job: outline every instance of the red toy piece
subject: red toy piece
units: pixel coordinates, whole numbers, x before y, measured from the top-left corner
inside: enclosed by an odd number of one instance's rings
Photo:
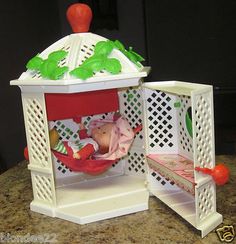
[[[217,185],[223,185],[228,182],[229,178],[229,174],[230,174],[229,170],[224,164],[220,164],[211,169],[207,168],[195,167],[195,169],[196,171],[201,172],[205,174],[211,175],[213,178],[213,179]]]
[[[100,114],[118,110],[119,108],[119,102],[118,93],[117,89],[108,89],[106,90],[102,90],[85,92],[68,94],[56,93],[51,93],[45,94],[46,107],[47,111],[47,116],[48,120],[60,120],[72,118],[80,122],[80,117],[87,116],[94,114]],[[86,106],[83,105],[86,104]]]
[[[25,147],[24,150],[24,156],[25,160],[29,161],[27,160],[29,160],[28,147]]]
[[[82,3],[75,3],[77,4],[72,4],[67,10],[66,15],[69,22],[74,33],[78,33],[87,32],[89,31],[90,24],[92,19],[92,12],[91,8],[87,5]]]
[[[135,134],[139,133],[141,131],[143,127],[141,124],[139,125],[135,128],[133,130]]]

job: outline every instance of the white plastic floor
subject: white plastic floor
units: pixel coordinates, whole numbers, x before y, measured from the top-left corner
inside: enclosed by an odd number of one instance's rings
[[[149,194],[145,185],[144,179],[123,175],[124,176],[109,177],[92,181],[82,182],[60,187],[56,189],[57,203],[57,207],[55,210],[55,216],[61,218],[77,223],[82,224],[132,213],[148,209],[148,202]]]

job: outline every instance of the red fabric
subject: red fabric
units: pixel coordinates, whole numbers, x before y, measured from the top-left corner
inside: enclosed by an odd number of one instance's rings
[[[80,139],[84,139],[89,137],[87,133],[87,130],[85,129],[83,129],[79,131],[79,137]]]
[[[80,122],[81,124],[81,117],[75,116],[77,117],[73,117],[73,120],[74,122],[79,124]]]
[[[91,144],[87,144],[87,145],[82,148],[82,149],[77,152],[80,156],[81,158],[81,160],[83,160],[87,159],[94,154],[95,151],[93,145]]]
[[[73,157],[59,153],[60,152],[53,151],[54,155],[66,166],[71,170],[77,172],[82,172],[93,175],[101,174],[102,173],[109,169],[116,161],[117,160],[95,160],[91,159],[83,160],[74,159]]]
[[[143,127],[141,124],[139,125],[133,129],[135,135],[141,131]]]
[[[105,90],[86,92],[77,93],[69,94],[45,94],[45,98],[47,114],[48,120],[59,120],[73,118],[77,119],[81,117],[86,116],[105,113],[115,111],[119,109],[119,102],[118,98],[117,89],[108,89],[110,90]]]
[[[73,158],[73,150],[68,146],[68,142],[64,142],[64,145],[66,148],[68,155],[63,154],[58,152],[54,150],[52,150],[56,158],[58,159],[66,166],[71,170],[75,172],[81,172],[86,173],[92,175],[97,175],[102,173],[108,170],[116,161],[117,160],[103,160],[87,159],[83,160],[83,159],[78,160]]]

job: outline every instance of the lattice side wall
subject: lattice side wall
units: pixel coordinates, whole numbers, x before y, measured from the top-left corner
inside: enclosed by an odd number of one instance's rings
[[[210,215],[216,211],[215,192],[215,185],[213,182],[209,182],[205,184],[198,188],[196,188],[196,213],[197,223],[200,223]]]
[[[176,111],[173,107],[173,105],[176,101],[176,97],[170,94],[167,94],[161,91],[152,90],[148,89],[145,89],[145,101],[146,103],[145,107],[146,119],[146,125],[148,132],[147,138],[148,148],[149,153],[169,153],[167,152],[173,153],[177,153],[178,149],[177,138],[177,131],[176,127],[177,123],[176,116]]]
[[[194,134],[195,142],[195,165],[212,168],[215,164],[214,159],[214,132],[213,110],[212,99],[212,94],[209,92],[203,94],[195,96],[194,103],[193,125],[195,130],[195,136]]]
[[[50,175],[46,175],[34,172],[31,173],[31,174],[33,186],[34,200],[37,201],[45,203],[50,205],[55,203],[54,183],[54,180],[52,176]]]
[[[48,126],[45,111],[44,97],[43,94],[34,94],[33,96],[22,94],[22,99],[24,112],[24,116],[26,131],[27,141],[28,151],[29,149],[30,164],[36,165],[45,168],[51,168],[51,154],[49,146],[48,137],[47,139],[48,131]]]
[[[143,113],[142,100],[141,89],[138,87],[132,87],[125,89],[121,89],[118,94],[119,94],[120,113],[126,117],[126,118],[129,122],[132,128],[134,128],[139,125],[144,123],[143,122]],[[143,145],[144,131],[143,133],[143,130],[137,134],[135,138],[134,145]]]
[[[145,156],[143,151],[140,151],[136,148],[132,148],[129,152],[127,156],[125,158],[126,162],[125,167],[125,172],[126,172],[130,175],[132,175],[142,177],[146,177],[147,168],[146,165],[145,160]]]
[[[132,87],[128,88],[119,90],[119,94],[120,112],[129,122],[133,129],[139,125],[143,125],[143,113],[142,90],[138,87]],[[130,175],[134,175],[138,176],[145,177],[146,169],[146,165],[144,155],[144,130],[141,130],[136,136],[128,154],[124,159],[126,160],[125,167],[125,172]]]

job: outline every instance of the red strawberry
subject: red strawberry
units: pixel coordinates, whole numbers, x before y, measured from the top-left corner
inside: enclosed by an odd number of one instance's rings
[[[69,6],[69,8],[67,10],[66,15],[69,22],[72,28],[73,32],[77,33],[88,32],[92,18],[92,12],[91,8],[87,5],[82,3],[76,3]]]

